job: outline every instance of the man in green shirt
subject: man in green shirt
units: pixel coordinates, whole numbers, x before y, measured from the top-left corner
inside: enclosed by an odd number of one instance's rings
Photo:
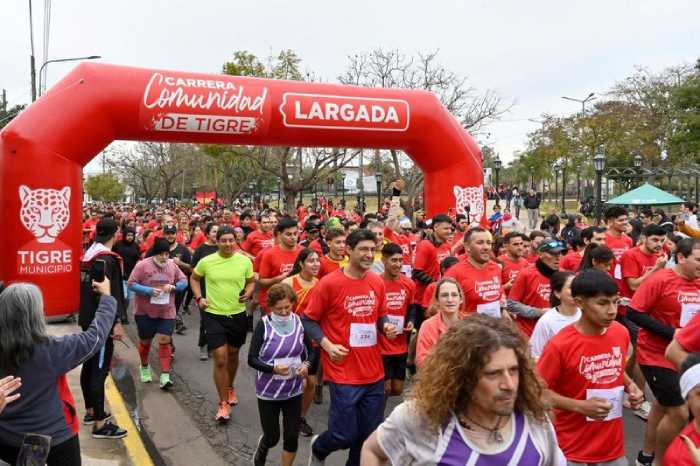
[[[233,385],[238,366],[239,349],[245,342],[248,326],[248,320],[246,316],[246,303],[250,300],[253,293],[254,283],[253,265],[250,259],[235,251],[236,241],[233,228],[228,225],[222,225],[217,232],[218,252],[205,257],[199,261],[192,273],[190,282],[193,295],[202,312],[202,324],[205,330],[208,346],[213,355],[214,364],[213,375],[220,401],[215,420],[224,423],[229,420],[231,406],[236,405],[238,401]],[[206,298],[202,297],[201,278],[206,278]]]

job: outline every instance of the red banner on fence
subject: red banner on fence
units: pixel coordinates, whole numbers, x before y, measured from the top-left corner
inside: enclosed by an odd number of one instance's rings
[[[202,204],[207,204],[214,200],[216,200],[217,196],[215,191],[211,191],[213,192],[196,192],[196,202]]]

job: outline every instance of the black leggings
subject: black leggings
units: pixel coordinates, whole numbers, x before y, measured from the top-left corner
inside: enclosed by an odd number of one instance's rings
[[[108,337],[106,341],[104,355],[100,358],[101,350],[89,359],[83,363],[80,377],[80,381],[86,409],[94,409],[94,419],[101,421],[107,417],[104,410],[105,394],[105,381],[109,371],[114,348],[113,338]],[[102,358],[102,363],[100,368],[100,361]]]
[[[46,462],[47,466],[81,466],[81,455],[78,434],[57,445],[52,445]],[[20,452],[20,448],[7,446],[0,444],[0,459],[12,465],[17,464],[17,459]]]
[[[298,447],[299,426],[301,414],[302,396],[298,396],[285,400],[274,401],[258,399],[258,405],[263,435],[263,443],[268,449],[272,448],[279,442],[280,432],[280,426],[279,417],[281,412],[283,416],[283,450],[292,453],[296,452]]]

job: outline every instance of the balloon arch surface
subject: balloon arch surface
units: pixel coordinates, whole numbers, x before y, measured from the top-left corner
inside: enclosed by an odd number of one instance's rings
[[[429,215],[453,209],[478,221],[484,215],[482,158],[474,141],[432,93],[417,90],[372,88],[145,69],[102,64],[81,64],[4,128],[0,138],[0,280],[35,282],[43,291],[47,316],[55,317],[75,312],[79,303],[79,259],[81,251],[82,200],[82,168],[113,140],[332,147],[360,147],[404,150],[424,173],[426,210]]]

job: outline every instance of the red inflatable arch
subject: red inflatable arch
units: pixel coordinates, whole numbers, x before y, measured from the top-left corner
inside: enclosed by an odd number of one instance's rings
[[[74,313],[78,306],[79,258],[81,251],[82,167],[114,140],[334,147],[394,148],[404,150],[425,173],[425,201],[428,215],[454,208],[478,220],[484,214],[482,156],[474,141],[432,93],[414,90],[370,88],[145,69],[89,63],[80,65],[10,123],[0,134],[0,281],[30,281],[42,287],[47,315],[56,316]]]

